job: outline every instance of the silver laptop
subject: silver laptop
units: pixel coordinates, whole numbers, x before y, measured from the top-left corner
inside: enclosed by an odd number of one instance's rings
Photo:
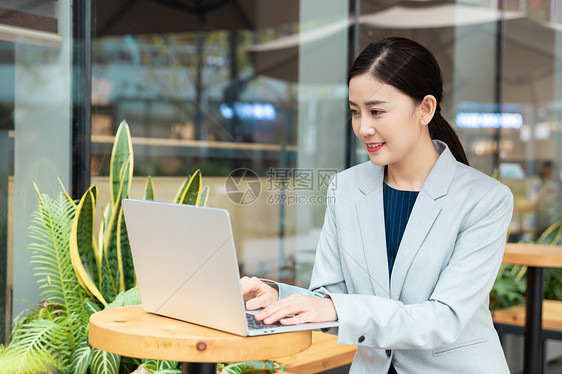
[[[256,312],[246,312],[239,281],[240,278],[229,212],[223,209],[174,204],[141,200],[125,199],[123,203],[124,215],[128,234],[143,308],[149,312],[244,336],[250,336],[313,329],[319,329],[337,326],[337,322],[301,324],[293,326],[259,324],[253,316]],[[257,322],[258,326],[249,326]]]

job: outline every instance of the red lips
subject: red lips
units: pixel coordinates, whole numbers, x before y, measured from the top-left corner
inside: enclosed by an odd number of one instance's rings
[[[385,142],[382,142],[378,143],[367,143],[365,144],[368,152],[376,152],[382,148],[386,143]]]

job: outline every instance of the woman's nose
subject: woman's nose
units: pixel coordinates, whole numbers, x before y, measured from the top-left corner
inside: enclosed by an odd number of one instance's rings
[[[372,122],[367,119],[362,118],[360,119],[359,130],[359,134],[363,137],[371,136],[376,134],[376,130]]]

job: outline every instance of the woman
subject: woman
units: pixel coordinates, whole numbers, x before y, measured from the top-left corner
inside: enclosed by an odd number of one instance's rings
[[[242,278],[241,283],[248,309],[265,308],[255,318],[269,324],[279,320],[284,324],[339,320],[339,327],[329,331],[338,335],[338,343],[359,346],[350,373],[496,373],[510,373],[488,309],[489,294],[500,265],[513,206],[512,194],[506,186],[470,167],[458,137],[441,115],[442,79],[438,64],[430,52],[415,42],[401,38],[389,38],[369,45],[357,58],[348,76],[349,96],[353,130],[368,152],[370,160],[337,174],[328,188],[329,202],[318,247],[309,291],[289,285],[268,283],[256,278]]]

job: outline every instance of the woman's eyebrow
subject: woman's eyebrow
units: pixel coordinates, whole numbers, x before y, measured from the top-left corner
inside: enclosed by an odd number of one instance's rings
[[[388,101],[380,100],[372,100],[365,102],[364,105],[367,106],[383,104],[388,103]],[[356,106],[360,106],[354,102],[350,100],[349,101],[349,105]]]

